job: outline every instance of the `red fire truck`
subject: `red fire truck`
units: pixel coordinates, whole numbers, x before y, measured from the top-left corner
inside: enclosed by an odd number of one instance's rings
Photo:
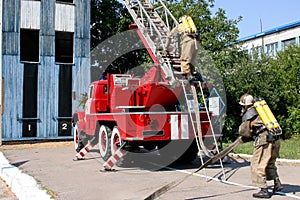
[[[135,148],[143,147],[148,150],[160,149],[167,145],[170,141],[176,141],[176,151],[173,149],[168,152],[167,156],[176,156],[178,153],[185,160],[191,160],[196,157],[198,150],[195,138],[197,137],[191,119],[196,119],[195,114],[199,114],[200,118],[202,137],[212,137],[208,116],[205,111],[193,112],[187,109],[184,111],[178,109],[179,105],[187,105],[182,85],[172,89],[171,86],[165,82],[154,81],[158,73],[158,67],[152,67],[143,78],[136,78],[131,75],[125,74],[108,74],[106,80],[101,80],[93,82],[89,87],[88,98],[85,106],[85,110],[81,112],[75,112],[73,116],[74,130],[74,140],[78,151],[91,141],[95,144],[98,143],[101,157],[106,160],[112,155],[121,144],[121,142],[126,142],[128,146]],[[151,81],[145,77],[153,77]],[[142,80],[148,80],[146,83]]]
[[[78,111],[73,114],[73,130],[74,140],[77,151],[80,151],[87,143],[98,144],[101,157],[106,161],[123,143],[126,149],[135,149],[158,150],[162,156],[169,157],[180,158],[187,161],[193,160],[200,149],[210,156],[210,150],[216,146],[216,140],[211,123],[211,115],[205,104],[200,110],[198,105],[199,93],[203,96],[204,85],[200,82],[195,82],[190,85],[186,80],[182,80],[174,75],[174,71],[180,67],[180,62],[178,65],[179,56],[175,53],[166,55],[161,52],[165,52],[164,42],[170,29],[158,14],[159,13],[166,13],[170,15],[170,12],[159,12],[153,8],[152,4],[148,0],[140,1],[123,0],[125,4],[136,24],[137,33],[147,49],[155,64],[146,73],[141,79],[128,74],[107,74],[104,80],[99,80],[91,83],[89,87],[88,98],[86,102],[84,111]],[[204,145],[204,139],[210,142],[210,146]],[[162,5],[162,8],[168,11],[166,7]],[[172,21],[177,22],[172,15]],[[141,20],[140,13],[144,13]]]

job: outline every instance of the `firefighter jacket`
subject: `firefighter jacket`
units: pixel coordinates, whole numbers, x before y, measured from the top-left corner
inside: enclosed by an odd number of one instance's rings
[[[239,135],[241,135],[244,142],[248,142],[252,140],[254,140],[254,146],[260,146],[268,143],[269,138],[269,134],[261,119],[256,111],[255,107],[250,107],[244,114],[242,118],[242,123],[239,127]]]
[[[183,24],[181,24],[183,23],[179,24],[171,30],[171,31],[166,40],[165,47],[166,45],[167,51],[168,49],[168,48],[172,39],[178,37],[179,40],[181,45],[184,43],[185,43],[190,40],[192,40],[194,39],[190,37],[188,33],[185,33],[185,29]]]

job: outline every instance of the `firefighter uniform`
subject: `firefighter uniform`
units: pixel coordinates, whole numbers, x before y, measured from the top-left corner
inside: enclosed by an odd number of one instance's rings
[[[180,57],[181,65],[181,71],[183,74],[190,75],[194,69],[194,66],[197,66],[197,57],[199,45],[199,40],[193,37],[189,34],[185,32],[185,28],[183,24],[181,23],[172,29],[168,37],[165,45],[168,50],[171,40],[175,37],[179,37],[180,43],[181,53]]]
[[[274,180],[274,185],[273,192],[279,191],[283,189],[277,172],[277,168],[275,164],[276,159],[279,155],[280,143],[279,136],[273,136],[267,129],[264,125],[256,110],[252,105],[253,98],[250,94],[250,101],[248,98],[248,103],[243,100],[239,103],[247,108],[243,111],[242,123],[239,128],[239,133],[245,140],[254,139],[254,147],[253,156],[251,162],[251,170],[252,184],[258,187],[262,190],[258,193],[253,194],[253,197],[260,198],[269,198],[271,197],[267,189],[267,181]]]
[[[279,138],[275,138],[272,136],[270,136],[267,130],[259,131],[260,127],[259,126],[253,127],[250,126],[250,130],[251,130],[255,139],[254,143],[254,147],[253,156],[251,162],[251,171],[252,181],[253,185],[262,188],[267,188],[267,183],[265,181],[274,180],[278,177],[277,168],[275,165],[276,159],[279,156],[280,142]],[[258,115],[253,121],[262,124],[262,121]]]

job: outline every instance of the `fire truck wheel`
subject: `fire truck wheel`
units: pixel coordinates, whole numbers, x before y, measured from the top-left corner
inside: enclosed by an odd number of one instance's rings
[[[114,154],[121,145],[122,142],[119,131],[117,126],[116,125],[113,129],[111,137],[111,151],[112,155]]]
[[[78,122],[76,122],[73,128],[74,145],[76,151],[79,152],[86,144],[87,143],[83,140],[85,140],[85,136],[83,132],[79,132]]]
[[[100,154],[104,161],[108,160],[111,155],[111,145],[110,141],[111,137],[111,129],[108,127],[104,125],[101,125],[100,130],[98,127],[99,131],[99,148]]]
[[[77,150],[79,141],[79,133],[78,122],[76,122],[73,128],[73,137],[75,150]]]
[[[79,152],[87,143],[86,139],[85,134],[84,132],[79,132],[79,128],[78,123],[77,121],[74,126],[72,132],[73,130],[74,145],[76,152]]]

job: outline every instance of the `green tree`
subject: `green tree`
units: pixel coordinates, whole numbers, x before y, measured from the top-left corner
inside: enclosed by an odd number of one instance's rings
[[[171,1],[167,1],[166,4],[170,11],[174,16],[177,19],[183,15],[187,15],[191,16],[200,34],[201,45],[204,49],[209,51],[216,55],[222,50],[227,49],[227,45],[236,42],[239,32],[237,25],[242,18],[240,17],[237,19],[228,19],[224,10],[219,8],[213,16],[212,9],[214,6],[214,0],[189,0],[175,1]]]
[[[119,1],[115,0],[92,0],[91,3],[91,49],[94,49],[99,43],[112,36],[119,32],[124,31],[124,27],[130,23],[130,18],[126,14],[126,9]]]
[[[284,138],[288,138],[295,134],[299,134],[300,126],[300,94],[299,90],[300,78],[300,47],[291,46],[290,47],[278,53],[278,56],[274,58],[258,54],[254,51],[252,55],[240,56],[237,60],[231,67],[226,69],[224,80],[225,84],[227,97],[231,99],[232,103],[228,103],[228,117],[226,120],[225,133],[231,139],[235,138],[238,129],[239,121],[238,114],[240,109],[238,105],[239,97],[245,93],[249,93],[256,97],[261,97],[265,99],[277,119],[281,125],[284,134]],[[227,130],[233,131],[231,133],[226,131]]]
[[[279,89],[278,93],[274,94],[273,98],[277,100],[276,103],[278,105],[273,105],[284,130],[284,137],[287,138],[291,137],[293,135],[300,135],[300,72],[300,48],[296,46],[290,46],[283,51],[279,52],[277,58],[273,60],[271,66],[270,73],[277,75],[274,84],[274,88],[276,84]],[[270,103],[274,104],[273,102]]]
[[[146,51],[141,42],[137,42],[137,34],[133,31],[127,35],[122,33],[129,30],[129,25],[133,23],[133,21],[127,10],[123,4],[116,0],[91,0],[91,48],[92,52],[91,56],[92,64],[92,80],[95,80],[99,78],[101,74],[112,73],[125,73],[130,69],[138,66],[145,62],[148,58]],[[134,49],[133,46],[137,49],[123,53],[125,49]],[[114,37],[119,35],[119,37]]]

